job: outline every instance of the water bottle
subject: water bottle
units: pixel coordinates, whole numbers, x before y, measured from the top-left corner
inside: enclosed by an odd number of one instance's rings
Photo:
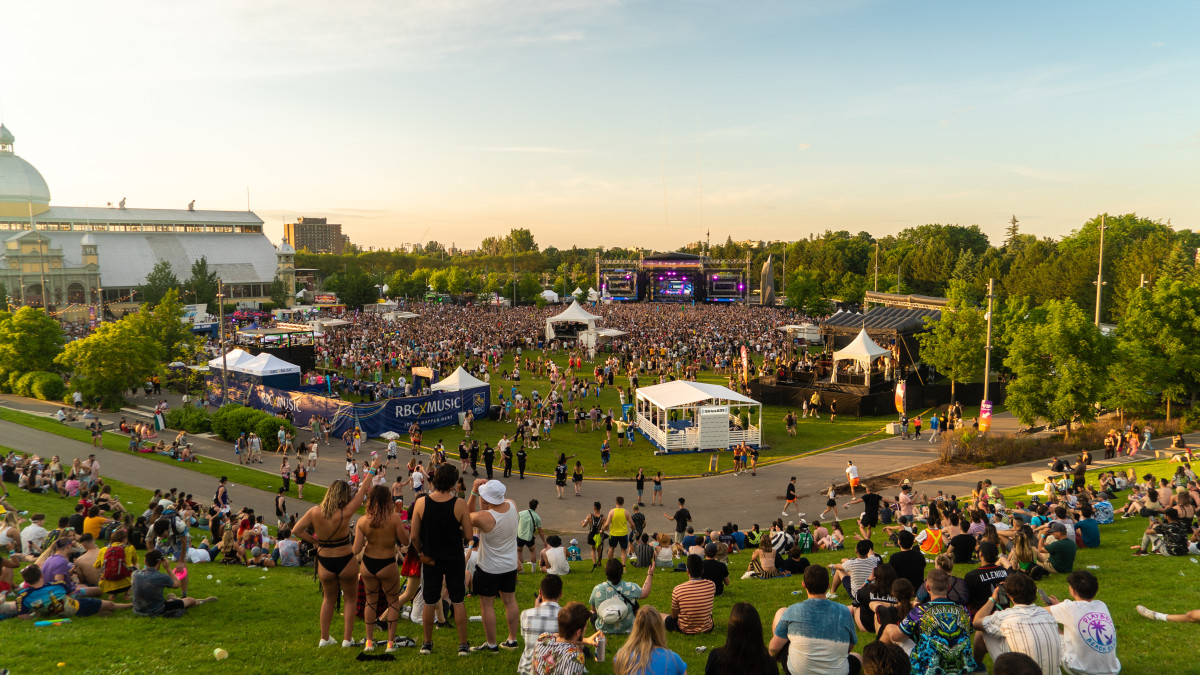
[[[605,635],[601,632],[596,641],[596,662],[605,662],[605,653],[607,641]]]

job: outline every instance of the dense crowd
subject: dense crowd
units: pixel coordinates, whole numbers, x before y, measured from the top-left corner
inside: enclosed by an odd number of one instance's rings
[[[1149,519],[1134,555],[1195,556],[1200,535],[1193,526],[1200,490],[1190,464],[1182,463],[1170,478],[1106,471],[1094,486],[1067,472],[1011,505],[998,487],[984,480],[969,496],[918,493],[907,482],[887,496],[867,486],[840,508],[862,505],[853,544],[816,521],[697,528],[683,498],[660,532],[635,503],[594,504],[576,539],[543,533],[535,499],[523,509],[507,497],[503,481],[481,477],[466,484],[453,462],[441,462],[414,488],[418,496],[410,502],[377,480],[382,461],[370,461],[361,485],[335,480],[321,503],[300,515],[277,511],[274,527],[248,508],[236,512],[226,481],[221,480],[210,502],[174,490],[158,491],[141,512],[126,508],[103,480],[96,456],[70,463],[10,453],[3,461],[0,590],[15,593],[0,612],[44,621],[121,612],[171,617],[213,600],[188,597],[188,574],[204,564],[262,567],[314,565],[323,594],[319,644],[393,653],[410,646],[432,654],[435,627],[454,621],[458,655],[522,649],[519,673],[583,673],[588,659],[610,659],[619,675],[683,673],[686,665],[670,647],[669,633],[702,634],[714,630],[714,599],[738,593],[738,584],[795,575],[807,599],[779,609],[769,619],[770,641],[761,639],[766,618],[749,602],[731,606],[725,644],[709,652],[707,673],[928,673],[974,673],[990,654],[996,673],[1117,673],[1116,630],[1096,577],[1083,564],[1115,517]],[[60,495],[73,512],[54,519],[35,512],[28,521],[11,504],[7,487]],[[572,563],[588,556],[604,575],[586,597],[564,597],[563,576],[588,573]],[[466,594],[479,598],[484,643],[467,643]],[[523,608],[516,596],[518,573],[541,573],[536,600]],[[1071,598],[1055,598],[1038,589],[1038,580],[1065,574]],[[812,551],[844,548],[853,554],[827,568],[807,561]],[[669,609],[642,605],[657,582],[673,584]],[[1148,620],[1200,622],[1200,611],[1168,616],[1139,606]],[[421,624],[420,641],[399,635],[404,619]],[[859,632],[874,634],[877,640],[854,654]],[[605,654],[610,636],[628,636],[614,654]],[[339,599],[345,607],[337,638],[332,624]],[[1112,501],[1123,492],[1128,504],[1117,513]],[[494,609],[498,600],[505,609],[502,622]],[[629,577],[644,569],[641,584]]]

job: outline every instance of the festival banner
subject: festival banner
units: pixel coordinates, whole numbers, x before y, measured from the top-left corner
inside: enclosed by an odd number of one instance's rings
[[[991,401],[982,401],[980,409],[980,416],[978,422],[980,433],[990,431],[992,417],[993,405]]]
[[[895,391],[895,406],[899,414],[904,414],[906,410],[906,384],[903,380],[897,383]]]

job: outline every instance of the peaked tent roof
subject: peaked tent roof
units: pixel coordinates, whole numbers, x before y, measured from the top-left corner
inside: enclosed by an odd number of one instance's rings
[[[680,380],[639,388],[637,395],[664,409],[705,402],[713,399],[717,399],[744,404],[758,404],[759,402],[720,385]]]
[[[878,345],[869,337],[865,329],[861,329],[853,341],[843,349],[834,353],[834,360],[852,360],[867,363],[873,362],[877,358],[892,354],[889,350]]]
[[[486,383],[471,375],[464,369],[460,366],[449,376],[434,384],[429,388],[433,391],[459,391],[479,387],[488,386]]]
[[[227,352],[224,360],[227,364],[230,370],[236,370],[240,364],[253,360],[255,357],[249,353],[241,349],[234,349]],[[219,356],[214,359],[209,360],[208,364],[210,368],[222,369],[223,365],[223,358]]]
[[[237,370],[244,373],[260,376],[265,376],[285,374],[299,374],[301,370],[299,366],[285,361],[268,353],[262,353],[248,361],[239,364]]]
[[[569,307],[558,315],[548,318],[547,322],[588,322],[603,318],[602,317],[592,314],[583,309],[576,300]]]

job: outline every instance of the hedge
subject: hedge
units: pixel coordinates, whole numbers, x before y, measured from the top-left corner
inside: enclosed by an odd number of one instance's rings
[[[180,429],[193,434],[210,432],[212,425],[212,417],[203,407],[187,405],[179,408],[169,408],[165,418],[166,425],[173,429]]]
[[[231,441],[235,439],[242,433],[255,433],[263,440],[263,450],[274,450],[274,443],[278,429],[282,424],[287,432],[295,436],[297,431],[294,425],[284,419],[278,418],[267,412],[235,404],[227,404],[213,414],[211,420],[211,431],[224,440]]]
[[[60,376],[54,373],[43,371],[32,371],[24,374],[12,373],[9,378],[10,387],[15,394],[26,397],[34,397],[44,400],[51,400],[56,401],[64,395],[65,387]]]

